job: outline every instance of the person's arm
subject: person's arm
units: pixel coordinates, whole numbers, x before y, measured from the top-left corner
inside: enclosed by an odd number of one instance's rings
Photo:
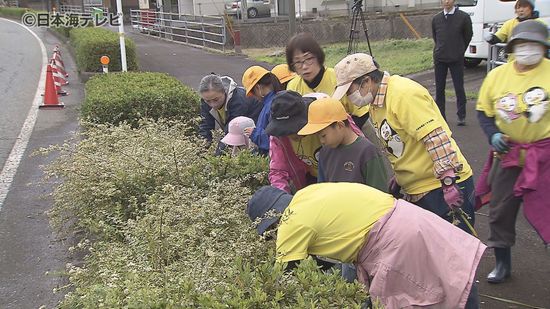
[[[439,179],[448,171],[459,171],[462,167],[458,160],[457,154],[451,143],[450,139],[446,132],[440,127],[438,127],[423,138],[423,142],[434,164],[433,169],[435,177]]]
[[[432,18],[431,28],[432,30],[432,38],[435,44],[436,42],[437,44],[436,31],[435,23],[436,17],[437,15],[433,17],[435,18]]]
[[[466,51],[468,47],[473,35],[472,26],[472,22],[470,16],[467,14],[465,14],[465,21],[463,33],[464,45],[464,52]]]
[[[386,168],[382,156],[376,156],[367,161],[365,164],[363,176],[366,185],[370,186],[384,192],[388,192],[388,176]]]
[[[269,179],[271,186],[275,187],[288,193],[292,193],[290,183],[290,176],[289,165],[285,155],[283,147],[284,147],[279,139],[275,137],[271,137],[269,150],[270,162]]]
[[[318,173],[317,182],[319,183],[326,182],[326,179],[324,175],[324,171],[322,165],[322,160],[320,156],[318,163]]]
[[[210,114],[210,108],[206,103],[201,100],[200,107],[201,122],[200,122],[198,130],[199,135],[201,136],[209,142],[211,142],[213,137],[212,136],[212,132],[211,132],[215,127],[215,121],[214,117]]]
[[[491,139],[494,134],[499,132],[498,128],[496,126],[494,117],[488,117],[485,113],[484,111],[479,111],[477,112],[478,120],[482,129],[486,135],[488,139],[489,143],[491,143]]]
[[[506,42],[507,42],[508,39],[511,33],[513,20],[507,20],[502,26],[494,35],[498,41],[497,43]],[[494,43],[493,43],[489,42],[492,44],[496,44]]]
[[[270,140],[269,135],[266,134],[265,129],[267,127],[269,120],[269,111],[263,111],[263,109],[258,118],[256,126],[252,132],[250,138],[254,144],[256,144],[259,148],[264,150],[268,150],[270,145]]]

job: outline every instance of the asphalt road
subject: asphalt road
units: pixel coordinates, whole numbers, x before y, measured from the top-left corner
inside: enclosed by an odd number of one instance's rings
[[[83,86],[76,80],[75,66],[66,51],[63,60],[70,75],[69,80],[71,84],[66,88],[71,94],[62,99],[66,106],[63,110],[39,110],[33,131],[9,192],[0,210],[0,308],[54,308],[63,296],[63,291],[54,294],[52,290],[66,286],[67,280],[62,275],[69,259],[66,240],[57,238],[51,231],[46,213],[53,203],[48,193],[52,190],[50,184],[39,185],[43,175],[40,166],[49,163],[55,155],[29,157],[38,148],[60,143],[72,136],[77,128],[77,107],[83,97]],[[26,30],[22,27],[0,18],[0,88],[0,166],[4,166],[5,161],[14,144],[23,123],[31,107],[42,68],[42,56],[38,41]],[[50,57],[54,46],[59,43],[57,39],[43,29],[33,28],[34,32],[42,39]]]

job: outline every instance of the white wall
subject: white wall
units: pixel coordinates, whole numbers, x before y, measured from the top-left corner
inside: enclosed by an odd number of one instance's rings
[[[224,1],[216,0],[194,0],[194,14],[197,15],[222,15],[224,14],[225,6]],[[188,1],[186,0],[179,0],[180,2],[183,1]]]

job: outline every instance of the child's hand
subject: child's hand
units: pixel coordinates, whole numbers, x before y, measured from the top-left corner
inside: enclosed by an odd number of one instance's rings
[[[246,135],[248,137],[250,137],[251,134],[254,129],[254,127],[247,127],[249,128],[245,128],[243,132],[245,136]]]

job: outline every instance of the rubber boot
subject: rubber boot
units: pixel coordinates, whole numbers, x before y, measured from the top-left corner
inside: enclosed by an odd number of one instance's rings
[[[488,274],[487,279],[488,283],[501,283],[511,276],[511,248],[507,248],[494,248],[494,250],[496,261],[496,266],[492,272]]]

